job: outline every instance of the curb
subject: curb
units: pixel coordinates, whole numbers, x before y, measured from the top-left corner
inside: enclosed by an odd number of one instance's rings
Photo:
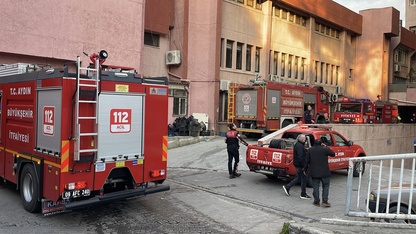
[[[200,136],[196,137],[186,136],[176,136],[174,137],[168,137],[168,149],[172,149],[188,145],[206,141],[210,141],[219,137],[221,136]]]

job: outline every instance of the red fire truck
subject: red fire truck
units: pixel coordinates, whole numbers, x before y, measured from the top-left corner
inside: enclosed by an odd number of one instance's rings
[[[255,82],[251,85],[246,85],[231,83],[228,95],[228,118],[229,122],[234,122],[238,128],[238,131],[245,135],[260,136],[266,132],[271,132],[285,127],[289,125],[303,120],[304,116],[304,112],[309,104],[313,109],[313,120],[317,123],[327,123],[329,110],[329,94],[321,87],[310,87],[298,85],[285,84],[279,82],[270,81],[266,82]]]
[[[126,199],[163,191],[170,190],[169,185],[161,185],[166,178],[167,162],[167,127],[168,93],[167,78],[142,78],[137,74],[99,70],[107,53],[99,53],[105,57],[94,58],[96,64],[91,68],[81,67],[80,58],[72,65],[46,70],[0,77],[1,107],[0,156],[0,177],[16,185],[20,192],[24,208],[30,212],[41,211],[45,214],[72,210],[90,205]]]
[[[334,115],[334,123],[362,124],[385,123],[397,123],[397,105],[387,101],[378,100],[374,102],[367,99],[361,99],[349,98],[345,97],[336,104]]]

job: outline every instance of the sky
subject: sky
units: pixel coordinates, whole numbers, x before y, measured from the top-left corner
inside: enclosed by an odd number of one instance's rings
[[[401,18],[404,24],[405,18],[405,1],[408,1],[406,0],[332,0],[348,8],[353,11],[358,13],[361,10],[373,8],[381,8],[393,6],[395,8],[400,11],[400,20]]]

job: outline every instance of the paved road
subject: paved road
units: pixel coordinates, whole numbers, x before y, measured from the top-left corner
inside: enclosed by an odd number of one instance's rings
[[[240,150],[242,157],[240,169],[243,175],[239,178],[229,180],[226,168],[227,160],[225,145],[222,137],[195,144],[169,150],[168,169],[168,180],[165,182],[171,185],[171,191],[150,195],[146,197],[104,205],[57,215],[44,217],[40,214],[32,214],[25,211],[22,207],[18,193],[12,186],[0,186],[0,233],[187,233],[279,233],[288,221],[292,227],[305,233],[376,233],[380,234],[398,232],[390,226],[379,226],[365,225],[369,220],[348,217],[344,216],[346,172],[342,171],[334,174],[331,181],[330,200],[332,208],[315,208],[310,200],[301,200],[299,196],[300,188],[291,189],[292,196],[286,196],[280,187],[286,182],[279,180],[269,180],[265,176],[249,172],[244,160],[243,154],[245,150],[244,145]],[[416,229],[401,228],[400,233],[415,233]],[[348,220],[347,224],[340,224],[339,219]],[[310,194],[312,189],[307,189]]]

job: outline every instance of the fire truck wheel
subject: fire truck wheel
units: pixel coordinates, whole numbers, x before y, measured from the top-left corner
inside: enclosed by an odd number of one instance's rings
[[[291,122],[293,121],[285,120],[284,120],[282,124],[282,128],[283,128],[293,123]]]
[[[356,163],[355,164],[353,170],[353,177],[359,177],[360,172],[361,173],[363,174],[365,170],[365,163],[363,162],[358,162]]]
[[[39,184],[38,180],[36,176],[35,170],[33,166],[29,164],[25,165],[22,171],[20,179],[20,193],[24,208],[31,213],[36,212],[40,210],[39,193]]]

